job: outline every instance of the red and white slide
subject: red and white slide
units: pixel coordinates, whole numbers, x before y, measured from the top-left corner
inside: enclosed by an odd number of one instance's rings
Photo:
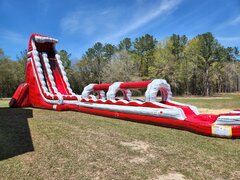
[[[151,124],[168,127],[190,131],[199,134],[218,137],[236,138],[240,138],[240,110],[235,110],[225,114],[216,115],[210,114],[199,114],[198,110],[195,106],[179,103],[171,100],[172,94],[170,86],[164,79],[156,79],[151,81],[133,82],[116,82],[112,84],[90,84],[85,87],[81,95],[75,94],[72,90],[62,64],[61,58],[57,53],[55,46],[58,40],[50,37],[37,34],[32,34],[29,41],[28,52],[28,60],[26,64],[26,82],[20,85],[15,92],[10,102],[10,107],[32,107],[62,111],[63,110],[72,110],[92,114],[128,120],[143,123]],[[146,89],[145,94],[145,99],[132,99],[131,89],[140,89],[138,88]],[[122,100],[116,97],[117,91],[121,91],[123,95]],[[162,100],[158,103],[157,96],[160,91]],[[93,96],[94,92],[97,96]]]

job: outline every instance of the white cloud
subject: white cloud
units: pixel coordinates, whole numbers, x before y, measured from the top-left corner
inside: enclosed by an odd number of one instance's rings
[[[60,24],[61,29],[65,33],[71,33],[89,36],[91,35],[95,40],[106,41],[115,41],[124,36],[146,25],[155,19],[167,15],[175,10],[181,2],[181,0],[156,0],[151,2],[143,0],[136,0],[134,4],[130,5],[123,5],[105,9],[93,10],[81,10],[69,13],[61,19]]]
[[[109,10],[103,10],[101,11],[78,11],[67,14],[68,15],[61,19],[60,25],[63,32],[78,33],[82,34],[83,35],[91,35],[96,32],[100,30],[98,29],[107,29],[111,28],[110,24],[108,22],[112,23],[111,16],[108,15],[113,11]]]
[[[239,24],[240,26],[240,15],[236,17],[229,20],[229,19],[226,21],[218,25],[217,29],[216,27],[217,31],[219,29],[229,28],[229,26],[238,25]]]
[[[66,31],[75,32],[80,29],[80,20],[81,12],[74,12],[72,13],[71,13],[65,17],[61,20],[61,27],[63,31]]]
[[[133,31],[145,25],[156,18],[167,14],[173,11],[178,6],[181,1],[179,0],[163,0],[165,1],[161,1],[159,4],[155,4],[149,9],[144,9],[146,8],[141,9],[141,11],[136,14],[134,19],[130,22],[122,29],[112,37],[110,38],[117,38],[123,36],[128,33]]]
[[[235,25],[240,24],[240,14],[239,16],[233,19],[230,23],[230,24]]]
[[[113,11],[109,10],[104,10],[99,14],[104,15],[106,15],[111,13]]]

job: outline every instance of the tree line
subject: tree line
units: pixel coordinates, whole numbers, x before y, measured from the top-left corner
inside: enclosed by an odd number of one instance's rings
[[[151,35],[146,34],[133,40],[129,38],[125,38],[116,45],[107,43],[105,44],[98,42],[86,51],[81,58],[71,65],[71,54],[63,50],[59,51],[71,85],[74,91],[80,94],[85,86],[91,83],[110,83],[118,81],[135,81],[156,79],[157,78],[166,79],[171,85],[173,93],[179,95],[203,95],[207,96],[215,93],[240,91],[240,79],[239,74],[240,70],[239,51],[237,47],[225,47],[219,43],[212,33],[208,32],[190,39],[185,35],[179,35],[175,34],[160,41]],[[17,58],[17,61],[13,61],[5,55],[2,49],[0,51],[0,97],[10,97],[19,84],[25,80],[25,65],[27,58],[27,54],[26,50],[20,53],[20,57]]]

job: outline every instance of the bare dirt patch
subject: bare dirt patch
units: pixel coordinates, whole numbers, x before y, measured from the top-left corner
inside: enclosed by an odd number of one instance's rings
[[[150,145],[145,142],[141,141],[134,141],[132,142],[120,142],[121,145],[129,147],[133,150],[139,151],[142,152],[146,152],[147,150],[150,146]]]
[[[158,176],[158,177],[154,179],[156,180],[185,180],[185,176],[183,174],[176,172],[172,173],[170,173]]]
[[[231,173],[231,177],[228,179],[234,180],[235,179],[239,179],[240,175],[240,171],[235,171]]]
[[[123,146],[130,148],[130,150],[140,152],[140,155],[136,156],[136,155],[133,157],[129,157],[129,162],[132,163],[141,164],[149,162],[151,159],[155,157],[156,156],[149,151],[151,151],[150,146],[151,148],[151,145],[143,141],[138,141],[126,142],[122,142],[122,141],[119,143]]]
[[[139,164],[148,162],[147,158],[143,157],[137,157],[135,158],[134,158],[129,161],[130,163],[134,163]]]

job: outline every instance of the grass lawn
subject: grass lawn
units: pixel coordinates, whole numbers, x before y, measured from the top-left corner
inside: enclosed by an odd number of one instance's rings
[[[8,107],[9,105],[10,98],[3,98],[1,99],[0,97],[0,108],[4,107]]]
[[[240,179],[240,140],[235,140],[207,137],[179,130],[172,129],[137,123],[74,112],[60,112],[30,108],[18,109],[12,109],[6,108],[7,104],[4,100],[0,100],[0,179],[165,179],[169,178],[178,179]],[[173,99],[180,102],[188,102],[199,107],[201,112],[209,112],[226,111],[232,109],[240,108],[240,94],[223,94],[213,98],[193,97],[178,97]]]

